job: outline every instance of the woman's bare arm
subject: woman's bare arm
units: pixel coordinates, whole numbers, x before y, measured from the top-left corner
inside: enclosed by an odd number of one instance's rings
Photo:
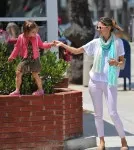
[[[84,52],[84,49],[82,47],[78,48],[75,48],[65,44],[59,41],[55,41],[55,45],[59,47],[62,47],[66,49],[70,52],[74,54],[80,54]]]

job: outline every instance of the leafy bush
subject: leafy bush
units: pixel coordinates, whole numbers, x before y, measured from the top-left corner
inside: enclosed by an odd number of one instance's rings
[[[15,74],[16,62],[12,63],[8,63],[7,60],[8,60],[8,56],[7,51],[8,53],[7,46],[8,45],[0,43],[0,94],[6,94],[10,91],[15,88],[15,84],[14,82],[15,78]]]
[[[64,74],[69,66],[69,64],[62,59],[60,59],[58,60],[55,52],[47,51],[48,52],[44,54],[41,58],[42,69],[41,74],[43,83],[43,87],[45,91],[45,93],[53,93],[54,91],[54,86],[62,80],[64,76]]]
[[[42,69],[40,74],[43,82],[43,87],[45,91],[46,94],[49,94],[54,92],[54,86],[63,79],[65,73],[69,65],[68,64],[68,63],[61,59],[57,59],[56,53],[55,52],[47,51],[48,52],[44,52],[40,59],[41,59]],[[20,61],[19,58],[10,63],[7,61],[9,56],[8,49],[6,44],[1,44],[0,42],[0,71],[1,69],[0,76],[0,94],[8,94],[14,90],[15,90],[15,75],[16,67]],[[30,73],[26,75],[23,75],[22,82],[21,90],[21,94],[31,94],[37,88],[35,83]]]

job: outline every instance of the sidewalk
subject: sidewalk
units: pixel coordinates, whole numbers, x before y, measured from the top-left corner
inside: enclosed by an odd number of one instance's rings
[[[130,150],[134,150],[134,109],[134,88],[132,85],[132,90],[130,91],[123,91],[123,85],[121,86],[119,86],[118,91],[118,112],[120,116],[124,126],[127,140],[128,140],[128,144],[130,148]],[[97,136],[95,127],[94,122],[93,109],[92,102],[90,96],[88,92],[88,87],[84,87],[83,85],[76,85],[70,84],[69,87],[70,88],[82,91],[83,93],[83,128],[84,136]],[[118,136],[110,117],[109,116],[106,104],[104,99],[104,119],[105,131],[106,139],[105,137],[106,142],[106,146],[108,150],[119,150],[120,148],[120,139]],[[121,83],[124,84],[123,83],[120,78],[120,85]],[[94,147],[93,149],[95,149]]]

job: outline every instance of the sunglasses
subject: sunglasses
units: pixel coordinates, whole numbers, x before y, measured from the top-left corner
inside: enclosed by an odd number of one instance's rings
[[[102,28],[107,28],[107,26],[96,26],[96,29],[99,30],[104,29]]]

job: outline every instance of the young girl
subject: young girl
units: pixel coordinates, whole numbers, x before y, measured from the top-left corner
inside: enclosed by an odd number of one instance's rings
[[[34,78],[38,88],[39,89],[32,94],[34,95],[43,95],[44,93],[42,85],[42,82],[39,76],[39,73],[41,69],[40,57],[39,52],[39,48],[43,48],[41,49],[47,48],[45,49],[52,48],[50,47],[55,45],[52,43],[44,43],[42,42],[40,37],[38,33],[37,35],[38,29],[38,28],[37,24],[33,21],[28,20],[30,21],[25,21],[23,27],[23,33],[19,35],[18,39],[12,52],[8,59],[8,61],[12,61],[14,59],[19,55],[22,57],[21,62],[18,64],[16,72],[16,90],[13,92],[9,94],[12,95],[20,95],[20,88],[22,81],[22,75],[28,73],[32,73],[33,78]]]

